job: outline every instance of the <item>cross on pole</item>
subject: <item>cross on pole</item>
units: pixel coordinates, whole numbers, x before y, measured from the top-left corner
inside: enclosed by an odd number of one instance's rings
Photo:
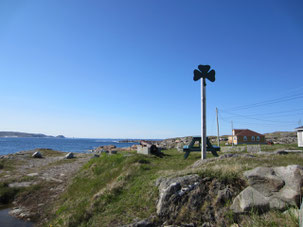
[[[201,79],[201,147],[201,159],[206,159],[206,88],[205,90],[206,84],[206,79],[207,79],[212,82],[216,81],[215,80],[215,70],[210,70],[210,66],[208,65],[199,65],[197,70],[196,68],[194,71],[194,81],[199,81],[197,80]]]

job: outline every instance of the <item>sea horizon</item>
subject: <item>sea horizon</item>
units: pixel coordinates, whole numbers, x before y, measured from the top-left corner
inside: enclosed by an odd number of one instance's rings
[[[40,148],[51,149],[65,152],[82,153],[87,153],[100,146],[113,145],[119,148],[125,147],[129,147],[136,144],[140,144],[137,142],[127,142],[125,141],[130,140],[136,141],[133,139],[126,139],[104,138],[67,138],[45,137],[0,137],[0,155],[5,155],[14,153],[22,151],[34,150]],[[136,139],[137,140],[141,139]]]

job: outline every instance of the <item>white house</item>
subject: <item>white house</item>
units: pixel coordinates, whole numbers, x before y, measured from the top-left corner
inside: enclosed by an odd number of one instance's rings
[[[298,146],[299,147],[303,147],[303,126],[296,128],[297,132]]]

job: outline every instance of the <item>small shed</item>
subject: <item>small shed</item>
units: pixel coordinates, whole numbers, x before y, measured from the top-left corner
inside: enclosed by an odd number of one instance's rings
[[[297,134],[298,143],[298,147],[303,147],[303,126],[296,128]]]

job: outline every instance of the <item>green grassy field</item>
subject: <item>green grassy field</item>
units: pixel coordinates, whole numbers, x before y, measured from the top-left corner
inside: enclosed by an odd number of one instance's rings
[[[50,212],[52,213],[52,222],[53,226],[115,226],[130,223],[137,218],[141,219],[146,218],[155,213],[156,209],[156,203],[158,196],[158,191],[155,185],[155,180],[159,177],[163,176],[184,175],[193,173],[197,173],[204,177],[207,176],[221,180],[229,181],[241,177],[243,171],[254,168],[258,166],[277,166],[293,164],[303,165],[303,159],[302,155],[294,154],[290,154],[286,156],[277,155],[271,156],[258,156],[254,158],[244,158],[242,157],[211,161],[197,168],[187,168],[200,159],[200,153],[191,153],[187,160],[183,160],[183,154],[174,150],[167,150],[163,158],[152,156],[146,156],[133,153],[124,153],[116,155],[103,155],[99,158],[92,159],[86,164],[82,168],[74,178],[67,190],[57,202]],[[286,223],[293,223],[292,219],[290,218]],[[261,219],[254,218],[255,222],[263,220]],[[277,221],[280,213],[276,213]],[[208,158],[213,157],[209,153]]]
[[[158,194],[158,191],[155,185],[155,181],[158,177],[167,175],[183,169],[200,159],[200,155],[196,153],[190,155],[187,160],[183,160],[183,155],[175,150],[165,151],[166,156],[162,157],[140,155],[132,153],[130,154],[106,155],[93,159],[86,164],[75,178],[65,194],[63,195],[56,208],[55,217],[52,223],[56,226],[60,225],[65,226],[103,226],[116,225],[119,223],[128,223],[137,218],[147,218],[151,213],[155,213],[155,206]]]

